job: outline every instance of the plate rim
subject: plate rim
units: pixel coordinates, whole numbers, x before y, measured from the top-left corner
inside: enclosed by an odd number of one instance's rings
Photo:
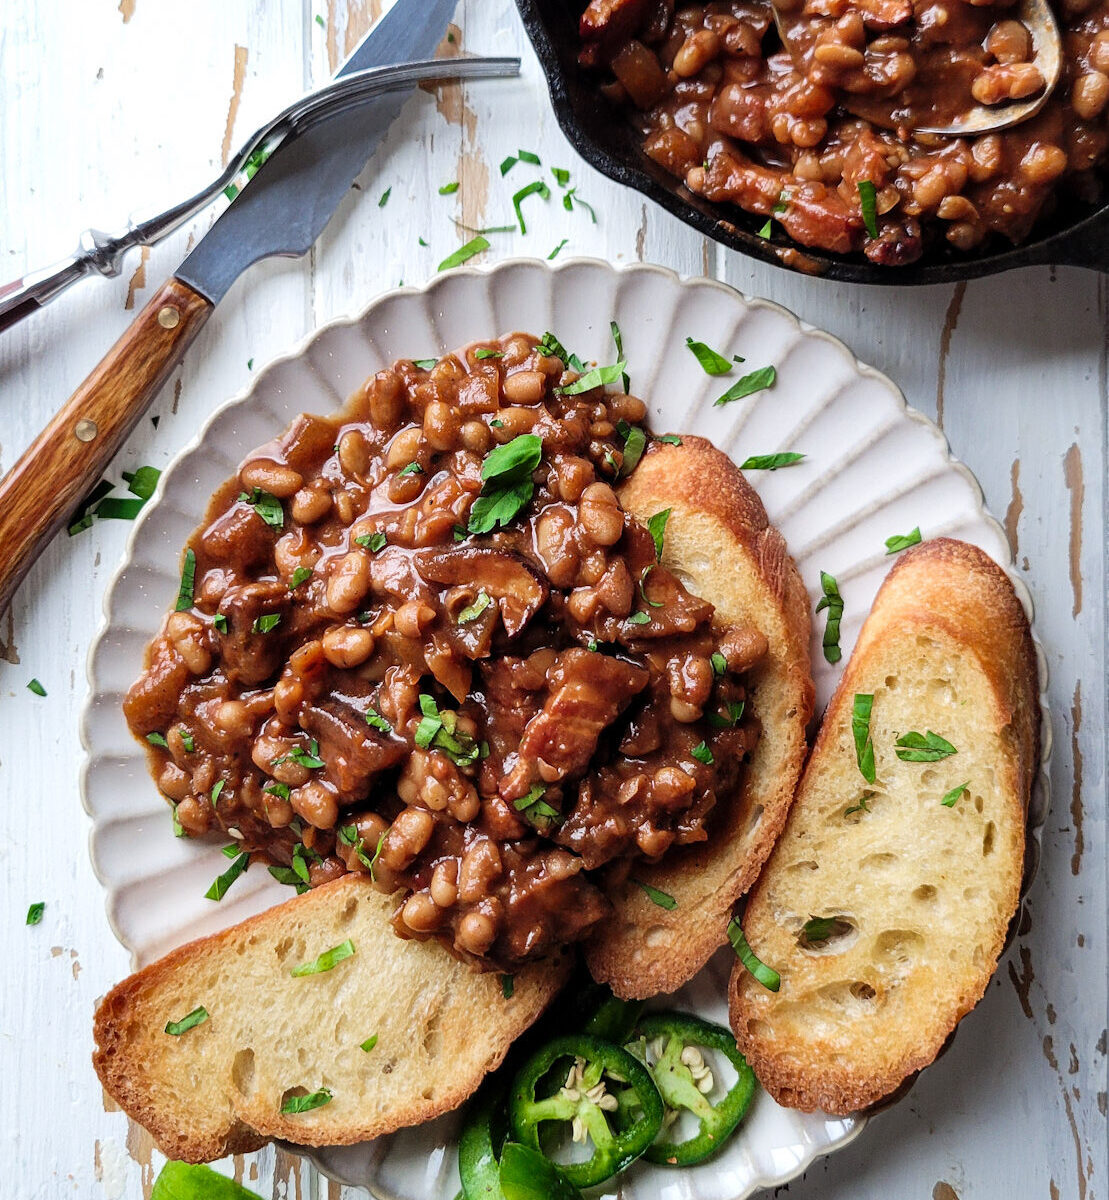
[[[592,256],[572,256],[555,263],[529,256],[513,256],[493,263],[461,266],[435,275],[421,285],[408,284],[380,291],[358,310],[348,310],[311,329],[286,350],[274,356],[238,390],[215,406],[189,439],[173,455],[162,471],[155,491],[130,529],[119,561],[105,583],[101,599],[101,619],[85,659],[87,688],[80,712],[79,731],[82,753],[79,775],[80,801],[89,820],[88,853],[94,876],[104,891],[105,917],[114,936],[128,952],[134,970],[138,949],[122,934],[111,909],[115,891],[107,882],[92,843],[97,823],[89,801],[89,776],[95,762],[91,730],[94,699],[99,692],[94,663],[101,644],[115,624],[113,600],[122,576],[132,566],[136,540],[163,500],[167,481],[204,442],[213,424],[231,409],[247,403],[274,368],[304,358],[312,346],[332,329],[364,323],[375,309],[397,296],[430,296],[459,275],[483,280],[523,268],[553,275],[585,267],[618,275],[653,274],[679,290],[705,288],[752,310],[770,310],[804,335],[823,340],[859,375],[880,384],[897,400],[901,413],[930,434],[947,468],[953,468],[969,486],[981,517],[1009,551],[1009,562],[1001,563],[1028,617],[1036,656],[1040,713],[1040,753],[1026,820],[1026,856],[1019,905],[1009,935],[1019,924],[1027,893],[1038,871],[1042,831],[1050,808],[1051,792],[1049,769],[1053,750],[1052,722],[1047,693],[1049,675],[1045,651],[1034,630],[1035,606],[1029,587],[1017,573],[1011,544],[1002,524],[989,510],[980,483],[967,465],[954,456],[945,432],[926,415],[911,406],[900,387],[885,373],[860,360],[842,339],[804,320],[776,301],[752,295],[709,276],[683,275],[669,267],[647,262],[615,263]],[[761,1177],[732,1200],[745,1200],[761,1188],[781,1186],[803,1174],[819,1158],[844,1148],[857,1138],[869,1122],[871,1112],[854,1113],[855,1126],[834,1145],[811,1149],[789,1177]],[[320,1165],[314,1148],[278,1142],[309,1161],[326,1177],[365,1188],[373,1198],[378,1195],[365,1183],[345,1180]],[[899,1088],[894,1104],[912,1087]]]

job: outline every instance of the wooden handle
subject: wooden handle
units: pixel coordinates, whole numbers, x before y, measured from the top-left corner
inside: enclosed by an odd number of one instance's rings
[[[53,535],[59,531],[82,498],[91,490],[213,311],[210,301],[173,277],[154,296],[95,369],[0,482],[0,614],[7,607],[20,582]]]

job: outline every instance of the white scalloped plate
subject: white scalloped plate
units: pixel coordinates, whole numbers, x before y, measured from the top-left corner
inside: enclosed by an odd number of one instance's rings
[[[91,855],[115,933],[141,965],[187,940],[224,928],[288,896],[264,871],[249,871],[218,906],[202,895],[223,861],[216,846],[172,837],[165,804],[148,775],[143,748],[131,737],[121,713],[122,695],[141,670],[143,651],[177,592],[180,548],[202,517],[209,496],[252,449],[273,437],[300,411],[328,412],[338,407],[368,375],[401,356],[426,357],[511,330],[552,331],[586,360],[611,361],[610,319],[619,323],[635,392],[647,402],[653,429],[703,434],[740,463],[749,455],[796,449],[807,456],[798,466],[749,475],[802,571],[815,603],[822,568],[837,577],[845,604],[841,641],[845,661],[889,564],[883,541],[920,525],[924,537],[948,535],[976,543],[1006,568],[1031,616],[1029,593],[1010,568],[1010,551],[1001,527],[987,512],[971,472],[952,458],[941,431],[912,409],[889,379],[859,363],[840,342],[801,323],[785,309],[706,279],[687,280],[656,266],[615,267],[580,258],[555,265],[525,259],[440,275],[424,289],[402,288],[379,297],[361,315],[325,326],[259,373],[248,391],[223,405],[163,475],[158,491],[133,530],[126,559],[105,597],[106,624],[89,654],[90,697],[83,717],[83,798],[92,820]],[[840,1119],[785,1110],[760,1093],[739,1136],[711,1163],[678,1172],[639,1164],[626,1173],[617,1194],[625,1200],[738,1200],[797,1176],[818,1156],[850,1142],[865,1125],[865,1116]],[[331,1178],[367,1187],[382,1200],[451,1200],[459,1186],[451,1144],[456,1118],[444,1119],[364,1145],[312,1151],[310,1157]],[[775,387],[719,409],[711,403],[730,382],[706,376],[683,344],[687,335],[748,359],[744,370],[774,363],[779,375]],[[681,1005],[726,1022],[727,950],[677,995]],[[812,644],[818,711],[826,704],[839,674],[821,654],[822,619],[817,619]],[[1038,835],[1048,809],[1046,774],[1041,770],[1033,802],[1026,885],[1038,861]],[[1050,751],[1050,727],[1044,711],[1044,764]],[[1041,688],[1047,671],[1040,652]]]

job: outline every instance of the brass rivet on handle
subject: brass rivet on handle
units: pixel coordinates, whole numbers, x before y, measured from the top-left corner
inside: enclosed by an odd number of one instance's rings
[[[98,433],[98,427],[95,421],[85,418],[78,421],[74,428],[74,434],[79,441],[86,443],[90,442],[95,439]]]
[[[179,310],[170,305],[166,305],[159,310],[157,317],[158,322],[164,329],[173,329],[179,324],[180,318]]]

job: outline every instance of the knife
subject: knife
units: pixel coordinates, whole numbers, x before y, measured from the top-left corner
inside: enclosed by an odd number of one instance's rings
[[[356,109],[330,117],[282,143],[143,310],[0,483],[0,614],[4,611],[34,560],[102,473],[176,366],[234,280],[253,263],[270,255],[301,256],[311,247],[405,102],[407,91],[367,100]],[[343,73],[362,71],[385,62],[408,63],[431,56],[443,33],[457,0],[399,0],[339,70]],[[444,60],[437,77],[449,78],[475,60]],[[411,68],[389,67],[380,70],[395,88],[397,73]]]

